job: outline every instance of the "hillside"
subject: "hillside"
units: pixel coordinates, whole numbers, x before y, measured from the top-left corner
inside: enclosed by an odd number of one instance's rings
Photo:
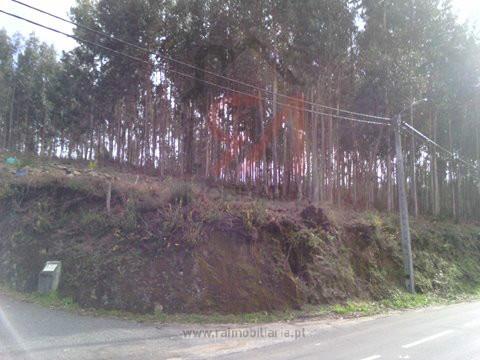
[[[353,299],[382,299],[390,297],[402,289],[402,259],[396,217],[375,213],[361,213],[336,209],[327,206],[315,207],[307,203],[277,202],[254,198],[240,192],[202,183],[171,179],[164,180],[71,162],[55,162],[38,159],[23,159],[18,166],[5,165],[5,152],[1,159],[0,224],[0,279],[25,293],[36,290],[37,276],[46,260],[63,260],[64,270],[60,293],[73,298],[80,306],[150,313],[156,311],[194,313],[238,313],[299,308],[306,304],[338,303]],[[480,226],[423,220],[413,223],[413,240],[418,292],[445,294],[473,291],[480,283]],[[111,214],[106,213],[107,182],[112,183]]]

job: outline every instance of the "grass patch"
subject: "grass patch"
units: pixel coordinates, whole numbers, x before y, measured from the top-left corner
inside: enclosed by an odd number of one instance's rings
[[[370,303],[364,302],[349,302],[344,305],[335,305],[331,307],[331,311],[335,314],[344,316],[349,315],[353,316],[354,315],[361,315],[366,316],[376,314],[381,312],[381,308],[380,304],[374,302]]]
[[[292,310],[273,312],[265,312],[238,314],[168,314],[161,312],[153,314],[141,315],[119,310],[91,309],[83,309],[69,297],[63,297],[56,292],[46,295],[35,293],[30,294],[20,293],[0,283],[0,292],[14,299],[34,303],[46,307],[68,311],[79,314],[101,317],[109,317],[145,323],[167,323],[190,324],[262,324],[276,322],[296,321],[317,318],[334,318],[340,316],[344,318],[362,317],[383,314],[393,311],[423,308],[438,305],[445,305],[476,300],[480,300],[480,289],[467,294],[450,295],[449,297],[442,297],[437,295],[421,294],[411,294],[399,291],[390,298],[375,302],[359,301],[350,301],[345,304],[327,305],[306,305],[302,310]]]
[[[78,306],[71,297],[63,297],[56,291],[49,294],[31,293],[22,293],[15,290],[8,286],[3,283],[0,283],[0,292],[16,300],[28,302],[37,304],[41,306],[75,312],[80,310],[79,304]]]
[[[425,307],[442,303],[445,303],[445,299],[437,296],[421,294],[417,294],[401,293],[399,292],[391,298],[382,301],[381,304],[385,307],[389,309],[399,310]]]
[[[385,313],[395,310],[403,310],[424,308],[437,305],[446,305],[477,300],[480,300],[480,288],[475,291],[464,293],[443,295],[431,294],[412,294],[399,291],[389,298],[380,301],[372,302],[348,302],[342,305],[335,305],[330,307],[330,311],[337,315],[348,316],[367,316]]]
[[[71,297],[61,297],[57,292],[53,292],[49,294],[34,293],[27,295],[31,300],[33,302],[43,306],[48,307],[59,308],[72,311],[72,310],[76,310],[80,309],[78,305],[74,301]]]
[[[170,191],[170,195],[168,200],[170,204],[180,204],[181,206],[185,206],[191,203],[194,198],[194,194],[192,184],[184,181],[179,181],[181,182],[176,182],[171,185]]]
[[[399,291],[389,298],[380,301],[372,302],[349,302],[343,305],[335,305],[331,308],[334,314],[346,316],[368,316],[387,312],[393,310],[399,310],[416,309],[436,305],[452,303],[456,302],[454,298],[450,299],[433,295],[419,294],[411,294]],[[457,298],[457,301],[466,300],[468,299],[464,297],[462,298]]]

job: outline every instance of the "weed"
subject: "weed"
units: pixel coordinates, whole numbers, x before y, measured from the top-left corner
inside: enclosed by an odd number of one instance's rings
[[[202,223],[197,221],[193,217],[193,210],[186,211],[180,203],[178,204],[169,204],[166,208],[164,212],[163,231],[171,236],[178,231],[182,231],[184,241],[187,245],[192,246],[198,243],[202,233]]]
[[[333,313],[340,315],[349,315],[360,314],[365,316],[368,315],[372,315],[379,312],[380,310],[379,304],[375,303],[359,302],[349,302],[345,305],[334,305],[332,308]]]
[[[34,163],[33,157],[29,156],[24,156],[23,158],[19,160],[15,163],[15,168],[18,170],[27,167],[31,167],[35,164]]]
[[[33,293],[29,296],[31,300],[43,306],[47,307],[51,307],[60,308],[68,310],[76,310],[79,308],[78,306],[71,297],[61,297],[57,291],[47,294]]]
[[[0,185],[0,200],[7,199],[15,195],[15,192],[11,186],[5,182],[1,182]]]
[[[202,224],[198,222],[195,222],[193,218],[193,211],[190,211],[187,215],[186,223],[184,237],[185,241],[187,245],[192,246],[196,245],[201,238],[202,230]]]
[[[50,233],[54,226],[55,221],[54,217],[54,213],[52,208],[48,202],[41,201],[36,203],[33,212],[33,216],[31,220],[31,226],[34,233],[39,234],[45,234]]]
[[[179,204],[185,206],[191,203],[193,199],[193,193],[192,184],[185,182],[180,182],[172,184],[171,191],[169,198],[169,204]]]
[[[376,228],[381,228],[383,224],[382,218],[376,213],[372,213],[370,212],[366,214],[366,218],[368,222],[369,223]]]
[[[163,231],[168,234],[173,234],[177,229],[182,228],[185,224],[185,220],[183,214],[183,209],[181,204],[168,204],[164,211]]]
[[[206,204],[205,204],[204,208],[202,208],[200,213],[201,219],[203,223],[207,224],[218,221],[222,218],[227,210],[228,205],[221,201],[217,202],[214,202]]]
[[[231,314],[171,314],[160,312],[149,315],[141,315],[119,310],[89,309],[82,309],[82,313],[98,316],[105,316],[143,322],[195,324],[225,324],[239,323],[248,324],[267,323],[319,317],[327,317],[333,315],[340,315],[345,317],[356,316],[368,316],[385,313],[391,310],[399,310],[412,309],[444,304],[450,304],[463,301],[476,300],[480,297],[480,287],[468,294],[445,297],[421,294],[411,294],[398,290],[390,298],[375,302],[352,301],[345,304],[327,305],[307,305],[301,310],[294,310],[267,312],[247,313],[235,315]],[[0,283],[0,292],[7,294],[11,297],[36,303],[42,306],[58,308],[74,312],[79,311],[80,307],[69,297],[62,297],[57,291],[46,295],[36,293],[30,294],[20,293],[14,290],[10,286]]]
[[[74,177],[65,182],[67,187],[68,188],[76,192],[83,192],[86,190],[88,190],[88,187],[86,185],[84,180],[79,178]]]
[[[265,205],[263,201],[255,201],[248,204],[248,206],[243,207],[240,211],[245,227],[250,231],[254,229],[256,225],[260,225],[266,223],[268,218],[268,214]]]
[[[83,231],[93,235],[99,236],[103,236],[105,234],[110,230],[112,226],[111,222],[109,218],[106,214],[102,212],[90,211],[86,211],[81,214],[80,218],[79,223]]]
[[[381,304],[387,308],[396,310],[417,308],[432,305],[441,301],[441,298],[435,297],[431,295],[421,294],[412,294],[398,291],[389,298],[382,301],[381,300]]]
[[[132,232],[136,230],[138,222],[138,215],[137,211],[136,202],[133,200],[129,199],[127,202],[125,210],[122,217],[119,220],[118,226],[124,231],[127,232]]]

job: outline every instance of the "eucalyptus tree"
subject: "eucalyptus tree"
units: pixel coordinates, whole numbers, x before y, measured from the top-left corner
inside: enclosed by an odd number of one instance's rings
[[[11,144],[11,139],[13,124],[13,112],[15,92],[15,81],[14,76],[15,72],[14,63],[14,55],[16,51],[16,46],[3,28],[0,32],[0,124],[1,128],[0,135],[1,136],[0,143],[3,147],[8,148]]]
[[[436,147],[410,137],[405,148],[410,170],[408,176],[413,214],[418,212],[445,213],[459,217],[474,216],[480,202],[474,174],[461,165],[457,157],[479,162],[480,142],[478,133],[479,45],[467,29],[459,25],[448,6],[439,0],[307,0],[300,2],[281,0],[163,0],[103,0],[95,1],[79,0],[72,10],[72,18],[80,25],[73,31],[83,41],[59,60],[53,50],[31,37],[20,47],[0,32],[0,100],[1,144],[34,153],[112,161],[165,175],[203,176],[272,196],[288,199],[309,197],[316,203],[323,201],[394,210],[394,161],[389,127],[340,121],[334,118],[347,109],[390,117],[409,107],[416,100],[427,96],[430,102],[404,113],[404,118],[454,154],[453,159]]]

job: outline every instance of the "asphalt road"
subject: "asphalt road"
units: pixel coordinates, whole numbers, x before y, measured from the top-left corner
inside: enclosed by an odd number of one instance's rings
[[[250,358],[279,359],[364,360],[390,359],[437,360],[480,360],[480,303],[477,302],[423,310],[406,312],[361,323],[333,327],[326,331],[322,331],[312,336],[301,339],[292,344],[280,344],[273,346],[265,347],[254,352],[249,352],[223,357],[225,359],[246,359]]]
[[[395,359],[480,360],[480,302],[470,303],[405,312],[379,317],[354,320],[323,320],[244,327],[230,325],[202,326],[176,325],[159,326],[138,324],[134,322],[77,315],[16,301],[0,294],[0,359],[4,360],[109,359],[149,360],[166,359],[194,359],[209,358],[232,359],[281,359],[362,360]],[[192,330],[204,332],[193,334]]]

